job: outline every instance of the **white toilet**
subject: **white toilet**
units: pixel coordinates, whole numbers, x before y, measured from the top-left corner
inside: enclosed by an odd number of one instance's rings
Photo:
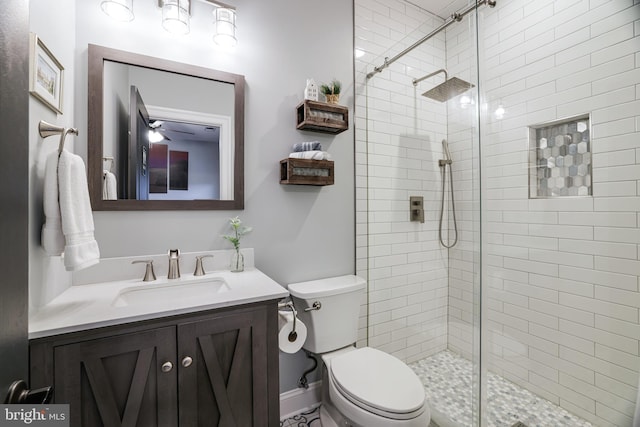
[[[300,319],[307,327],[307,337],[303,348],[322,357],[324,363],[323,374],[322,406],[320,412],[322,427],[350,426],[357,427],[428,427],[430,420],[430,413],[423,386],[415,373],[403,362],[391,355],[370,347],[355,348],[361,299],[366,285],[365,280],[357,276],[348,275],[333,278],[290,284],[288,288]]]

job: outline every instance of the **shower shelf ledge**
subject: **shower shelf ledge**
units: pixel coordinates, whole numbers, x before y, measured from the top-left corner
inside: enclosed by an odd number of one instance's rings
[[[342,132],[348,129],[348,108],[344,106],[309,100],[305,100],[297,106],[296,110],[297,114],[297,129],[302,130],[306,130],[324,133],[337,134]]]

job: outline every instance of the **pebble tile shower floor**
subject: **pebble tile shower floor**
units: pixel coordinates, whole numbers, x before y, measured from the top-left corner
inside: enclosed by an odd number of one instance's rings
[[[441,426],[450,425],[464,427],[472,426],[472,364],[467,360],[449,351],[443,351],[431,357],[409,364],[423,382],[430,406],[435,413],[443,414],[448,420],[436,420]],[[489,427],[510,427],[519,422],[523,423],[528,427],[591,427],[592,424],[570,413],[556,405],[514,384],[495,374],[488,373],[488,396],[487,415]]]

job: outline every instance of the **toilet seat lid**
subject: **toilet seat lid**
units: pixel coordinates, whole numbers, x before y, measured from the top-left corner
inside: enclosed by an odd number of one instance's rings
[[[404,414],[417,411],[424,406],[425,398],[424,388],[417,376],[407,365],[395,357],[381,351],[368,347],[364,347],[333,358],[330,364],[331,375],[341,390],[353,399],[373,408],[393,414]]]

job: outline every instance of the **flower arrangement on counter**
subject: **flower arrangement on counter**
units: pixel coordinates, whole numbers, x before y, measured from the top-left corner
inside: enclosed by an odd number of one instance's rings
[[[230,267],[232,272],[239,272],[244,270],[244,258],[240,250],[240,243],[241,237],[248,233],[252,230],[252,227],[244,226],[238,216],[229,219],[229,224],[233,232],[231,235],[223,235],[222,237],[233,244],[235,251],[231,258],[231,263]]]

